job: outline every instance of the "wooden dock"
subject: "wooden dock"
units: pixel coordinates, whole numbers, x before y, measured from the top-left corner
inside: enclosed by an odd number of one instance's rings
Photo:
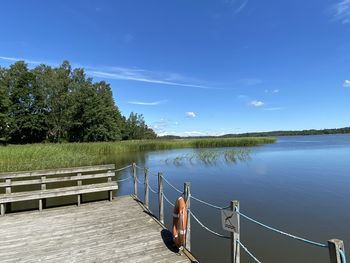
[[[104,201],[83,204],[79,206],[70,206],[47,209],[40,211],[33,211],[8,214],[0,218],[0,262],[153,262],[168,262],[183,263],[192,261],[185,254],[175,251],[172,245],[172,237],[168,230],[164,229],[155,218],[151,216],[143,206],[132,196],[115,197],[112,202]]]

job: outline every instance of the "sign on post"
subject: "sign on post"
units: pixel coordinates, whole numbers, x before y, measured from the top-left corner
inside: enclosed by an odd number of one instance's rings
[[[234,211],[230,210],[226,209],[228,210],[221,210],[222,225],[224,230],[226,230],[230,232],[239,233],[238,218],[238,214]]]

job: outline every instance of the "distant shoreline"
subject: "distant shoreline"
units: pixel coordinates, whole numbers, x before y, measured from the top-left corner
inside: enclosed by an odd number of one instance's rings
[[[168,135],[160,137],[158,138],[161,139],[180,139],[203,138],[228,138],[251,137],[268,137],[291,136],[297,136],[320,135],[327,135],[346,134],[350,134],[350,127],[345,127],[343,128],[327,129],[315,130],[317,129],[301,130],[278,131],[260,132],[243,133],[237,134],[227,134],[220,136],[196,136],[184,137]]]

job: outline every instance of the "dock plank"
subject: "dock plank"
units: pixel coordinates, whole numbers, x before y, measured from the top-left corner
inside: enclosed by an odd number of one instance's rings
[[[33,211],[9,214],[0,218],[0,254],[1,262],[126,262],[173,262],[177,263],[192,262],[185,256],[173,252],[167,248],[161,234],[162,228],[151,216],[144,212],[143,208],[130,196],[117,197],[113,202],[104,201],[84,204],[78,207],[72,206],[47,209],[41,212]]]

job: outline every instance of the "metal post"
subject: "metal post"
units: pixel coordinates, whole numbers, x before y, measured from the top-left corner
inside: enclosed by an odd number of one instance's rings
[[[148,169],[146,168],[144,168],[144,204],[147,209],[149,209],[149,182]]]
[[[330,262],[333,263],[343,263],[342,259],[341,258],[339,250],[341,250],[344,252],[345,252],[344,248],[344,244],[342,240],[334,239],[330,239],[332,240],[328,240],[329,253],[330,257]]]
[[[163,190],[163,177],[162,173],[159,172],[158,175],[158,190],[159,208],[159,220],[163,225],[164,223],[164,207]]]
[[[137,198],[138,196],[138,191],[137,182],[137,178],[136,163],[133,163],[132,166],[133,173],[134,187],[134,194]]]
[[[231,256],[231,261],[229,262],[236,263],[240,263],[240,247],[238,243],[237,244],[237,240],[240,240],[240,217],[238,214],[238,231],[236,232],[231,232],[231,240],[230,244]],[[232,211],[239,210],[239,201],[235,200],[234,200],[230,202],[230,207]]]
[[[187,226],[185,244],[185,248],[189,251],[191,251],[191,224],[190,205],[190,182],[185,182],[184,185],[184,198],[186,203],[187,211]]]

